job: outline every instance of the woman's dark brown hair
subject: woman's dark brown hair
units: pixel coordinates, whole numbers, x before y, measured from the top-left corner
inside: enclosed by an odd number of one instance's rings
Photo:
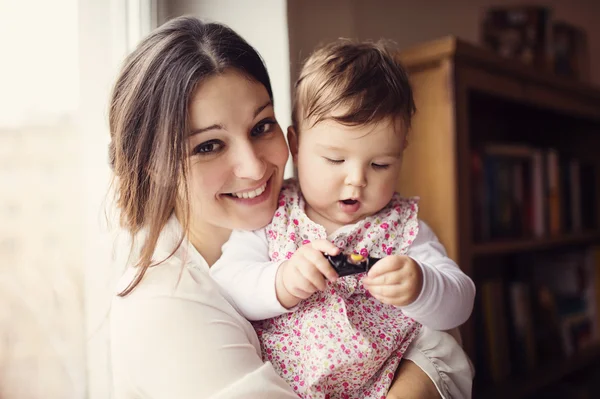
[[[112,93],[109,114],[111,141],[109,151],[110,164],[114,172],[114,183],[116,204],[120,212],[120,224],[134,236],[141,230],[145,232],[137,264],[138,270],[136,277],[120,295],[125,296],[135,288],[153,262],[152,257],[161,231],[174,209],[176,201],[180,200],[183,207],[184,218],[181,222],[186,232],[189,224],[189,199],[186,186],[187,162],[188,106],[195,89],[202,80],[232,68],[244,73],[248,78],[263,84],[272,100],[272,91],[268,74],[261,58],[254,48],[227,26],[215,23],[205,23],[193,17],[180,17],[167,22],[146,37],[126,59]],[[178,199],[178,192],[184,193],[184,198]]]

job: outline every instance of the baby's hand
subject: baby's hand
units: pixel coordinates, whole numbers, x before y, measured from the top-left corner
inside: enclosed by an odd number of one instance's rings
[[[281,264],[277,273],[276,282],[276,288],[277,296],[283,307],[290,308],[298,304],[300,301],[309,297],[318,290],[323,291],[326,286],[325,278],[333,282],[338,278],[337,274],[323,254],[336,255],[341,251],[332,243],[326,240],[318,240],[300,247],[289,260]]]
[[[395,255],[391,255],[382,259],[375,264],[363,281],[366,289],[377,299],[383,303],[398,306],[406,306],[414,302],[420,294],[423,284],[423,277],[421,268],[414,260],[407,256]]]

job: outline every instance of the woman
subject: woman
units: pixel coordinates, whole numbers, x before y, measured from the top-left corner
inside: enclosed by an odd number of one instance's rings
[[[271,365],[261,361],[259,343],[252,327],[232,306],[210,277],[210,267],[219,257],[232,229],[258,229],[270,221],[276,207],[288,150],[273,110],[273,97],[267,72],[257,52],[233,31],[219,24],[205,24],[195,18],[178,18],[162,26],[145,39],[127,59],[115,86],[110,111],[111,148],[110,157],[115,175],[116,201],[121,214],[121,224],[135,240],[120,251],[119,261],[130,266],[121,280],[111,313],[111,337],[113,368],[117,398],[297,398],[292,390],[275,373]],[[444,384],[443,377],[435,377],[437,386],[414,364],[402,361],[401,384],[412,386],[406,397],[439,397],[438,388]]]

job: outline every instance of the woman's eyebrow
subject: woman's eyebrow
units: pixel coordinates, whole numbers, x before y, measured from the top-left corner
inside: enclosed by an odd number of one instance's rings
[[[213,130],[220,130],[224,127],[220,124],[214,124],[212,125],[207,127],[196,129],[190,132],[189,137],[208,131]],[[273,105],[271,100],[260,106],[254,111],[253,118],[255,118],[266,108]]]
[[[254,118],[255,118],[266,108],[273,105],[271,100],[270,100],[263,105],[257,108],[254,113]]]
[[[204,128],[196,129],[190,132],[189,137],[205,132],[211,130],[218,130],[223,129],[223,126],[219,124],[215,124]]]

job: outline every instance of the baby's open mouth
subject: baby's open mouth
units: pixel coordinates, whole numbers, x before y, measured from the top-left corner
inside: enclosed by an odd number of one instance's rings
[[[360,200],[351,198],[349,199],[340,200],[339,203],[340,210],[345,213],[352,214],[353,214],[358,211],[361,206]]]

